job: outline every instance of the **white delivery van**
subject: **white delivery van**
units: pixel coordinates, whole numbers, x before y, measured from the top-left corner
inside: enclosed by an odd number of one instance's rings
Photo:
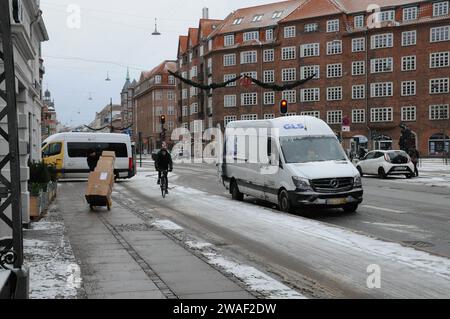
[[[108,151],[114,151],[116,155],[115,172],[116,178],[131,178],[135,175],[136,169],[134,150],[131,141],[130,136],[125,134],[85,133],[62,133],[51,136],[44,141],[42,147],[42,153],[43,161],[48,164],[55,165],[59,172],[62,178],[87,178],[89,174],[89,168],[87,162],[87,155],[90,150],[95,150],[99,152]]]
[[[258,198],[278,205],[282,211],[290,212],[299,207],[342,208],[347,212],[355,212],[363,199],[363,191],[361,177],[354,165],[350,162],[332,129],[323,121],[314,117],[304,116],[284,117],[271,120],[249,121],[238,121],[229,123],[226,130],[223,165],[219,165],[223,184],[230,192],[234,200],[242,200],[245,195]],[[255,157],[255,144],[257,149]]]

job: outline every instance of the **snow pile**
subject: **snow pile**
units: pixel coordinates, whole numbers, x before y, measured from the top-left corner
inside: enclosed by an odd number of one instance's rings
[[[27,231],[25,237],[30,239],[24,239],[24,244],[25,266],[30,270],[30,299],[74,299],[79,296],[82,284],[81,272],[80,268],[75,259],[72,249],[68,240],[64,237],[65,229],[64,224],[60,222],[43,222],[33,224],[31,230]]]

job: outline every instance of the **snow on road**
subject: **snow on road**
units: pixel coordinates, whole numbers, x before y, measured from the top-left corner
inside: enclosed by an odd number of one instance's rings
[[[169,198],[165,200],[165,204],[187,215],[196,217],[232,231],[243,241],[247,239],[257,242],[276,253],[286,255],[324,276],[363,294],[385,297],[450,297],[450,260],[402,245],[373,238],[366,235],[296,216],[278,213],[272,210],[246,203],[236,202],[224,197],[216,196],[191,188],[178,186],[173,183]],[[161,200],[155,178],[143,171],[127,185],[157,202]],[[383,275],[383,289],[373,290],[367,287],[368,269],[373,265],[379,265]],[[175,180],[172,175],[169,180]]]

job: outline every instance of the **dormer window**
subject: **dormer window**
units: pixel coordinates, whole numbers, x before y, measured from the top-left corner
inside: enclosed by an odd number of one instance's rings
[[[393,21],[395,20],[395,10],[390,10],[386,11],[383,11],[379,13],[379,20],[380,22]]]
[[[437,2],[433,4],[433,15],[434,17],[439,16],[449,15],[449,1],[443,1],[441,2]]]
[[[244,18],[236,18],[233,23],[233,25],[240,25],[242,23],[243,19]]]
[[[283,11],[275,11],[273,14],[272,19],[276,19],[281,18],[281,17],[283,13]]]
[[[155,84],[161,84],[162,78],[162,76],[160,75],[156,75],[155,78]]]
[[[262,21],[264,15],[262,14],[258,15],[255,15],[252,20],[252,22],[258,22]]]

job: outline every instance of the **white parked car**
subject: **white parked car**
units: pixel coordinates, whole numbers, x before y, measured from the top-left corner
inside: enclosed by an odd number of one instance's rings
[[[384,179],[390,176],[396,176],[403,175],[409,178],[415,177],[414,166],[409,155],[405,152],[396,150],[390,151],[377,150],[368,153],[365,158],[357,163],[357,168],[361,175],[361,176],[368,175],[376,175]]]

